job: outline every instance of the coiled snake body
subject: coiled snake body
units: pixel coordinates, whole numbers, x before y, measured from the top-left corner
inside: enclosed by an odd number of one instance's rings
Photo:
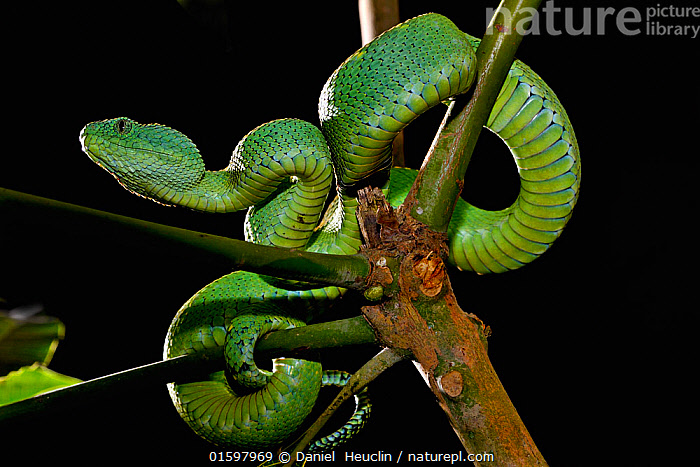
[[[322,90],[319,106],[321,129],[296,119],[275,120],[255,128],[237,144],[228,167],[220,171],[206,171],[196,146],[184,135],[163,125],[142,125],[122,117],[88,124],[80,134],[83,150],[130,191],[158,202],[211,212],[228,212],[249,208],[245,231],[247,241],[332,254],[354,254],[362,243],[354,213],[356,202],[349,194],[369,177],[391,166],[391,145],[396,134],[427,109],[468,90],[475,76],[474,52],[479,40],[459,31],[449,19],[436,14],[424,14],[392,28],[348,58],[331,76]],[[182,418],[202,437],[221,445],[257,448],[280,444],[297,430],[313,407],[323,378],[319,363],[295,359],[276,359],[272,373],[256,368],[252,353],[256,337],[270,330],[301,326],[344,292],[335,287],[315,288],[239,271],[223,277],[204,287],[179,309],[165,338],[165,359],[212,346],[224,346],[228,369],[212,374],[208,381],[169,385],[170,394]],[[485,211],[460,200],[449,227],[450,262],[461,269],[482,273],[510,271],[536,259],[558,237],[569,218],[579,193],[580,167],[577,143],[568,117],[551,89],[525,64],[515,60],[486,125],[506,143],[513,155],[522,181],[519,196],[512,206],[502,211]],[[388,185],[388,201],[399,206],[416,175],[407,169],[391,169]],[[311,447],[320,449],[337,444],[363,424],[370,407],[363,398],[349,423],[334,434]],[[335,174],[337,195],[321,219],[322,211]],[[328,372],[326,382],[341,385],[343,376]]]

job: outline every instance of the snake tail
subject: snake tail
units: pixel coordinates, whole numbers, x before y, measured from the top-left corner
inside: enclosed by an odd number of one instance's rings
[[[310,453],[327,451],[336,448],[350,439],[362,429],[370,416],[371,410],[371,405],[366,387],[358,393],[354,395],[355,403],[355,409],[349,420],[341,428],[330,434],[316,440],[309,445],[308,450]],[[349,373],[343,371],[333,370],[325,370],[323,374],[322,386],[345,386],[351,377]]]

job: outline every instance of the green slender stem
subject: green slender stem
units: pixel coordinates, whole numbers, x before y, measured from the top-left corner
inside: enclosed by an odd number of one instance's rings
[[[131,389],[138,390],[146,386],[157,384],[164,384],[175,381],[182,382],[206,379],[209,373],[223,368],[225,364],[222,348],[213,348],[192,354],[145,365],[73,385],[0,407],[0,425],[10,423],[17,418],[54,410],[65,410],[83,402],[86,398],[105,397]],[[309,359],[309,352],[328,348],[377,343],[374,332],[364,318],[360,316],[352,318],[285,330],[271,332],[259,340],[255,350],[260,357],[287,356],[302,356]]]
[[[354,345],[378,343],[373,329],[361,315],[352,318],[315,324],[279,331],[271,332],[263,336],[256,345],[255,352],[262,357],[270,357],[282,355],[296,355],[298,350],[304,354],[310,351]]]
[[[208,371],[215,370],[223,361],[223,356],[220,349],[211,349],[199,353],[145,365],[62,388],[9,404],[0,408],[0,426],[9,425],[13,420],[23,417],[34,415],[44,415],[53,411],[60,410],[65,411],[82,403],[87,399],[92,398],[113,395],[117,392],[133,389],[137,390],[153,384],[165,384],[171,381],[174,373],[187,374],[189,378],[199,376],[206,377]]]
[[[412,216],[439,232],[446,232],[455,205],[464,185],[464,177],[479,135],[488,118],[514,58],[522,37],[515,25],[520,24],[525,16],[524,8],[536,10],[542,0],[503,0],[494,15],[493,20],[476,53],[477,59],[477,81],[471,98],[464,109],[455,116],[455,103],[450,106],[425,162],[404,205],[409,208]],[[441,190],[434,190],[437,185]]]
[[[54,228],[69,225],[72,233],[109,238],[119,238],[127,234],[142,243],[149,242],[156,244],[161,248],[175,248],[195,252],[202,259],[234,269],[243,270],[276,277],[300,280],[361,290],[371,267],[363,255],[329,255],[260,245],[205,233],[178,228],[141,220],[5,189],[0,187],[0,217],[11,223],[18,223],[27,218],[47,224]]]

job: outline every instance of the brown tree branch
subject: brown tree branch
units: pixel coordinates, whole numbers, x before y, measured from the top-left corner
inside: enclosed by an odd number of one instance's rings
[[[465,109],[453,120],[448,116],[427,160],[403,205],[395,212],[383,200],[380,190],[361,192],[358,214],[368,245],[364,252],[375,267],[368,281],[371,287],[380,288],[388,299],[377,305],[363,307],[363,313],[387,347],[411,352],[417,367],[434,394],[468,453],[493,455],[483,464],[505,466],[547,465],[515,409],[488,358],[486,340],[490,331],[475,315],[466,313],[457,304],[444,263],[447,252],[445,232],[463,185],[464,175],[477,139],[506,76],[521,38],[511,23],[491,28],[492,35],[484,38],[478,51],[478,78],[475,91]],[[507,15],[494,14],[495,20],[512,19],[517,22],[522,6],[537,7],[540,0],[504,0],[499,8],[508,10]]]

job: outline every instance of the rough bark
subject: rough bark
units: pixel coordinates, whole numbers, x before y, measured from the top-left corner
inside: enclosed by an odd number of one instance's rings
[[[546,464],[504,389],[488,357],[486,340],[490,329],[475,315],[464,312],[457,303],[444,263],[447,251],[445,234],[432,231],[424,224],[414,219],[401,207],[395,212],[385,201],[379,189],[360,192],[359,216],[367,243],[364,252],[371,261],[373,269],[369,279],[374,287],[381,287],[386,300],[377,305],[363,307],[363,313],[385,346],[411,352],[416,365],[444,411],[467,452],[471,454],[493,454],[493,459],[483,464],[503,466],[533,466]]]

